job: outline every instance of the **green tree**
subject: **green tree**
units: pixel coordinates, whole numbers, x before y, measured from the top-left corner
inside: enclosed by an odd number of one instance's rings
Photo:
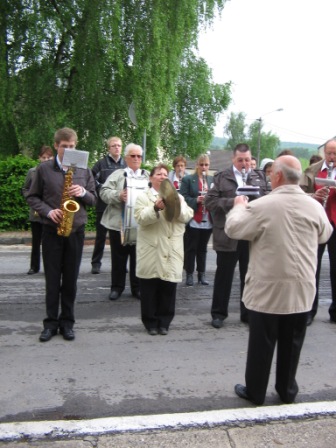
[[[19,148],[35,156],[38,148],[43,144],[52,144],[53,132],[60,126],[72,126],[78,131],[81,148],[90,151],[95,157],[104,150],[104,140],[111,135],[120,135],[123,140],[140,142],[145,128],[148,136],[147,142],[149,155],[155,156],[157,147],[161,142],[161,134],[167,142],[167,123],[171,123],[174,101],[181,92],[177,87],[181,74],[189,63],[186,59],[187,50],[197,46],[197,35],[200,27],[212,21],[215,12],[223,9],[226,0],[72,0],[2,0],[0,8],[0,76],[6,81],[0,85],[0,135],[8,135],[7,142],[0,141],[1,151],[6,145],[13,154]],[[212,108],[196,98],[191,98],[194,108],[198,107],[200,116],[205,109],[214,116],[228,104],[229,92],[226,86],[212,85],[213,95]],[[137,126],[133,125],[128,116],[128,108],[133,101],[137,115]],[[194,119],[195,112],[179,117],[184,123]],[[192,141],[195,146],[202,147],[207,138],[207,134],[201,141]],[[191,95],[199,92],[195,78],[196,87],[188,89]],[[210,134],[213,120],[207,118],[202,121],[208,124]],[[193,125],[184,124],[184,129],[192,129]],[[204,95],[202,99],[207,100],[209,95]]]
[[[239,143],[245,142],[246,140],[245,130],[246,126],[245,122],[246,116],[244,113],[240,112],[237,114],[231,113],[227,123],[224,127],[224,131],[228,138],[226,145],[226,149],[233,150],[235,146]]]
[[[250,146],[252,154],[256,157],[258,156],[259,142],[260,140],[260,161],[264,158],[274,158],[280,147],[280,140],[277,135],[270,132],[262,132],[262,121],[254,121],[248,128],[245,122],[246,116],[244,113],[240,112],[236,114],[232,112],[225,126],[225,132],[228,136],[228,140],[225,148],[232,150],[239,143],[244,142]]]
[[[166,130],[162,136],[162,144],[167,155],[174,156],[182,153],[194,159],[199,154],[206,151],[211,143],[217,115],[228,106],[230,99],[230,84],[220,85],[212,82],[212,73],[204,59],[198,59],[190,50],[184,59],[176,87],[175,98],[172,99],[172,106],[168,118],[162,122],[162,128]],[[184,117],[188,116],[187,121]]]
[[[280,146],[280,141],[279,137],[274,134],[270,132],[262,132],[262,121],[260,122],[257,120],[250,125],[248,131],[247,137],[247,142],[252,150],[252,154],[256,157],[258,156],[259,142],[260,139],[260,155],[259,162],[264,158],[270,158],[274,159]],[[260,131],[260,136],[258,135]]]

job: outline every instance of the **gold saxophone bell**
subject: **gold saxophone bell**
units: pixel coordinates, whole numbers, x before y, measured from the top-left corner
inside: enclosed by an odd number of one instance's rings
[[[70,235],[72,228],[73,223],[74,215],[80,208],[79,204],[75,201],[70,199],[66,201],[65,201],[63,205],[63,226],[59,227],[57,232],[59,236],[62,236],[67,237]]]

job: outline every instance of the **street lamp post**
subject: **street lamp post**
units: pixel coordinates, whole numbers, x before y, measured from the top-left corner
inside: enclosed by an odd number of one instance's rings
[[[257,119],[255,120],[259,122],[258,133],[258,140],[257,159],[257,165],[259,168],[260,164],[260,160],[261,144],[261,135],[262,117],[271,113],[283,111],[283,108],[279,108],[275,110],[274,110],[263,115]]]

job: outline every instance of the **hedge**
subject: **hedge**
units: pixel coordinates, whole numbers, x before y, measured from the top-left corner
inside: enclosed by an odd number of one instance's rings
[[[22,194],[22,188],[24,184],[28,170],[39,163],[22,155],[18,155],[0,161],[0,231],[18,231],[27,230],[29,227],[28,215],[29,217],[29,207],[25,199]],[[88,208],[88,221],[87,230],[95,230],[95,208]]]

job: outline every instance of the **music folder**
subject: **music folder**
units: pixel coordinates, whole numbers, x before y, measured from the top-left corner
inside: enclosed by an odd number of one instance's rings
[[[62,163],[62,165],[68,167],[72,167],[86,169],[88,166],[89,152],[81,150],[75,149],[65,149],[64,152]]]

